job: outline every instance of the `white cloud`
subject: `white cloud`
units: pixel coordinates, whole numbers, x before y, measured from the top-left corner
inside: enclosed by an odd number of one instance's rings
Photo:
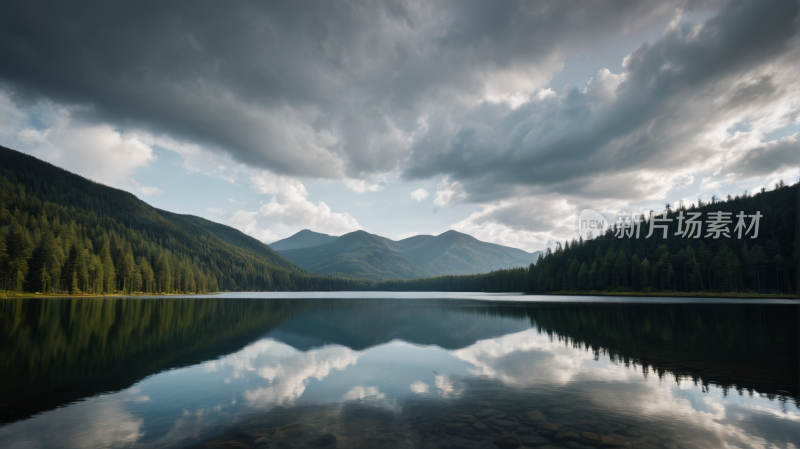
[[[346,212],[333,212],[325,202],[321,201],[314,203],[308,200],[309,194],[302,182],[293,177],[276,175],[268,171],[255,168],[236,162],[228,155],[211,151],[196,144],[180,142],[168,137],[139,134],[143,140],[180,154],[183,158],[183,167],[190,172],[194,172],[216,177],[235,184],[239,184],[249,182],[251,188],[260,194],[271,195],[271,201],[263,205],[256,211],[239,210],[227,219],[226,223],[255,238],[267,242],[288,236],[302,229],[310,229],[321,232],[337,235],[361,229],[357,221]],[[370,182],[362,180],[346,179],[342,182],[354,191],[361,192],[380,190],[381,182]],[[208,208],[207,211],[216,214],[223,214],[222,208]],[[233,198],[227,198],[227,202],[234,203],[238,202]],[[247,204],[246,200],[240,204]]]
[[[224,212],[222,208],[207,208],[207,212],[209,212],[215,214],[222,215]]]
[[[362,228],[355,219],[346,212],[339,213],[333,212],[325,202],[321,201],[314,203],[308,200],[309,194],[305,187],[298,179],[282,176],[277,176],[267,172],[250,172],[250,179],[254,188],[260,193],[271,195],[272,199],[269,203],[262,205],[257,212],[252,213],[254,217],[281,235],[289,235],[301,229],[308,229],[329,234],[338,235],[357,230]]]
[[[427,384],[423,382],[419,381],[416,381],[409,385],[412,392],[420,394],[428,393],[430,386]]]
[[[301,397],[311,378],[322,380],[335,370],[343,370],[349,366],[355,365],[361,353],[345,347],[332,345],[303,352],[285,344],[271,339],[265,339],[254,343],[236,353],[219,360],[205,362],[204,369],[208,372],[221,372],[234,378],[246,376],[256,376],[269,380],[269,386],[245,391],[243,395],[249,407],[267,409],[277,405],[289,404]]]
[[[448,178],[446,176],[437,186],[436,196],[434,202],[435,205],[444,207],[456,201],[464,199],[467,197],[460,182],[456,181],[449,182]]]
[[[382,187],[380,183],[375,183],[369,182],[365,180],[355,179],[343,179],[343,184],[352,190],[359,193],[379,191]]]
[[[209,176],[213,176],[236,184],[239,180],[239,165],[231,160],[229,155],[212,151],[197,144],[178,140],[165,135],[155,135],[139,131],[138,135],[143,141],[147,141],[150,145],[161,147],[179,154],[182,158],[182,166],[190,173],[201,173]],[[229,169],[226,165],[230,165],[234,168]]]
[[[111,448],[128,446],[140,439],[144,434],[144,419],[126,410],[126,401],[141,402],[142,397],[130,397],[127,391],[91,398],[43,413],[26,420],[6,425],[0,429],[0,440],[5,441],[4,447],[25,448],[61,447],[78,449]]]
[[[242,232],[264,242],[268,242],[276,240],[277,236],[268,229],[258,227],[257,212],[247,212],[243,210],[238,210],[230,219],[226,220],[228,224]]]
[[[421,201],[429,196],[429,193],[424,189],[421,188],[416,190],[411,193],[411,197],[417,201]]]
[[[380,392],[378,387],[374,386],[355,386],[343,395],[343,400],[363,400],[372,397],[379,399],[383,399],[385,396],[385,394]]]
[[[162,190],[152,187],[141,186],[132,179],[132,175],[139,169],[148,166],[157,160],[149,143],[139,138],[138,134],[121,132],[107,125],[88,124],[73,118],[71,109],[55,106],[49,103],[42,103],[33,110],[21,110],[9,100],[5,94],[0,93],[0,114],[10,121],[0,127],[0,135],[18,149],[72,172],[107,185],[147,195],[160,195]],[[34,114],[39,122],[44,122],[45,126],[34,126]]]
[[[542,195],[525,197],[482,205],[482,209],[471,214],[467,218],[452,225],[451,229],[471,235],[480,240],[520,249],[530,252],[545,249],[550,241],[561,241],[575,237],[575,219],[578,209],[565,199],[555,199]]]
[[[566,235],[560,238],[556,237],[550,232],[534,232],[522,230],[516,230],[505,224],[498,222],[492,222],[481,225],[477,225],[470,220],[477,214],[481,212],[476,212],[466,219],[454,224],[451,229],[468,234],[480,240],[505,246],[521,249],[530,252],[538,250],[542,250],[548,246],[548,242],[556,240],[560,241],[566,239]]]
[[[140,185],[135,179],[131,178],[130,181],[137,187],[133,190],[144,195],[153,196],[159,196],[164,192],[156,187],[152,187],[144,186]]]
[[[263,173],[259,176],[250,176],[254,186],[259,192],[272,195],[272,200],[255,211],[238,210],[227,222],[227,223],[245,233],[265,242],[273,241],[290,235],[302,229],[308,229],[333,235],[339,235],[361,229],[357,221],[346,212],[339,213],[333,212],[325,202],[320,201],[315,204],[307,199],[308,193],[303,184],[296,179],[275,176],[268,173]]]
[[[711,177],[707,177],[702,179],[700,187],[700,190],[704,192],[713,191],[719,189],[721,186],[720,182],[715,180]]]

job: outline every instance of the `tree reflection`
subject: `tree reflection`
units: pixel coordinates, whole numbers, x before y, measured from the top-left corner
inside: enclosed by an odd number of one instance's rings
[[[420,345],[436,345],[451,351],[532,327],[552,338],[653,375],[691,381],[703,385],[761,393],[786,399],[798,397],[798,307],[779,305],[639,304],[552,304],[466,300],[352,299],[239,299],[219,298],[163,298],[141,299],[107,298],[0,300],[0,394],[5,399],[0,406],[0,416],[8,423],[96,394],[124,389],[145,377],[172,368],[192,365],[237,351],[258,338],[271,336],[304,351],[332,343],[358,351],[397,339]]]

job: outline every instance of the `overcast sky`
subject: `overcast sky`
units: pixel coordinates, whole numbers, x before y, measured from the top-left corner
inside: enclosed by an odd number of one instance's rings
[[[481,239],[533,251],[575,235],[574,217],[584,206],[602,210],[663,208],[665,203],[689,202],[769,187],[780,179],[794,183],[800,175],[800,4],[797,0],[709,1],[514,1],[116,2],[73,2],[25,0],[0,3],[0,142],[92,179],[127,190],[160,209],[198,215],[237,228],[268,243],[306,228],[335,235],[361,229],[394,239],[455,229]]]

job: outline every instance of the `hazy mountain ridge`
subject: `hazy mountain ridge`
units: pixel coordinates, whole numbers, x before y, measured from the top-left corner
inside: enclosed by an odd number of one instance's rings
[[[431,276],[454,275],[486,273],[494,270],[527,266],[538,258],[539,252],[531,253],[518,249],[481,241],[466,234],[451,230],[437,236],[419,235],[396,241],[359,230],[337,237],[304,230],[292,236],[269,245],[292,263],[320,274],[333,275],[342,275],[376,279],[413,279]],[[328,240],[317,236],[335,239],[329,243],[307,246],[310,241],[309,236],[318,241]],[[294,248],[282,250],[276,248]]]
[[[268,245],[271,248],[276,251],[280,251],[317,246],[333,242],[338,237],[316,232],[305,229],[286,239],[279,240]]]

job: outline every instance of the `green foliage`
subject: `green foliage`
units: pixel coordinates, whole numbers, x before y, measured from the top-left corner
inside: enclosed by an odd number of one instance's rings
[[[485,274],[465,275],[452,275],[406,280],[397,279],[378,282],[364,288],[375,291],[440,291],[463,292],[522,292],[526,290],[526,280],[527,268],[521,267],[510,269],[493,271]]]
[[[0,146],[0,290],[20,292],[109,294],[114,293],[197,293],[222,290],[235,291],[353,290],[365,287],[362,281],[313,274],[294,265],[262,243],[231,228],[196,217],[174,214],[153,208],[129,193],[90,181],[27,155]]]
[[[695,292],[699,291],[724,292],[796,293],[798,257],[796,246],[797,232],[797,197],[800,184],[789,186],[778,184],[775,190],[718,201],[696,208],[676,210],[667,216],[673,220],[670,224],[667,239],[661,239],[658,231],[652,238],[616,238],[611,231],[590,241],[574,240],[563,247],[559,244],[529,269],[527,292],[546,293],[563,290],[576,291],[642,291]],[[731,237],[691,239],[676,235],[678,213],[687,210],[702,212],[704,219],[710,211],[732,212],[733,217],[741,211],[751,215],[760,210],[762,215],[758,237],[754,239],[747,235],[740,239],[732,232]],[[649,224],[643,223],[643,232]]]

